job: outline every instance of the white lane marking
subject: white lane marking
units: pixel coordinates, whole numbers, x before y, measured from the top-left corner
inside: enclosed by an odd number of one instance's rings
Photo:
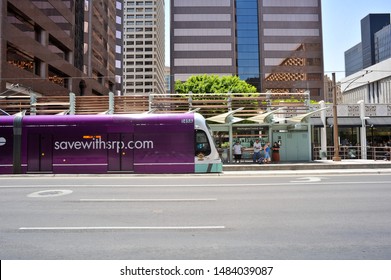
[[[317,177],[301,177],[303,178],[298,178],[298,181],[290,181],[293,183],[303,183],[316,182],[320,182],[321,180],[321,178]]]
[[[225,229],[225,226],[160,226],[162,227],[156,226],[139,226],[137,227],[20,227],[19,230],[24,231],[67,231],[84,230],[88,231],[95,230],[202,230],[221,229]]]
[[[74,191],[70,190],[46,190],[44,191],[40,191],[32,193],[28,195],[27,196],[27,197],[34,198],[51,197],[55,197],[67,195],[72,193]]]
[[[217,201],[217,199],[215,198],[195,199],[188,199],[184,198],[186,199],[81,199],[78,201],[83,202],[194,202],[213,201]]]
[[[286,186],[299,185],[306,181],[299,181],[296,183],[291,182],[285,183],[254,183],[248,184],[244,183],[226,184],[200,184],[178,185],[161,185],[157,184],[149,185],[111,185],[113,184],[99,185],[94,184],[88,185],[52,185],[48,186],[38,185],[10,185],[0,186],[0,189],[5,188],[40,188],[44,187],[57,188],[55,187],[62,188],[152,188],[163,187],[167,188],[178,187],[232,187],[246,187],[269,186]],[[371,181],[352,181],[330,182],[326,182],[313,182],[313,185],[334,185],[357,184],[369,184],[367,183],[376,184],[391,184],[391,181],[377,181],[379,182]]]

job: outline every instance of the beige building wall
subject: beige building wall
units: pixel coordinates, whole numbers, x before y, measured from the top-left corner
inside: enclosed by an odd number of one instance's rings
[[[314,100],[319,100],[323,99],[323,75],[323,54],[322,31],[321,0],[302,0],[298,1],[286,0],[265,0],[258,2],[262,3],[260,10],[260,62],[262,90],[276,92],[299,92],[310,91],[310,97]]]
[[[134,1],[124,0],[124,6],[123,33],[124,38],[123,53],[123,95],[147,95],[152,93],[157,94],[165,93],[165,80],[164,69],[165,65],[164,26],[164,10],[165,0],[140,0]]]
[[[186,80],[190,75],[198,74],[237,75],[256,86],[262,92],[290,92],[299,93],[310,91],[311,99],[318,100],[323,99],[323,75],[323,54],[321,0],[262,0],[171,0],[171,74],[173,80]]]

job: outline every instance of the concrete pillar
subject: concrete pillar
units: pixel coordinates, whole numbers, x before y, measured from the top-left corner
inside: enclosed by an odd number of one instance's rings
[[[150,94],[149,97],[149,109],[147,110],[151,111],[152,110],[153,98],[153,94]]]
[[[231,163],[233,162],[233,155],[232,151],[233,141],[233,123],[231,122],[227,125],[229,125],[229,145],[227,153],[228,151],[228,162]]]
[[[69,114],[71,115],[75,115],[76,107],[76,97],[74,93],[72,92],[70,92],[69,95],[69,104],[70,102],[69,109]]]
[[[321,133],[321,149],[320,156],[322,160],[327,160],[327,134],[326,115],[326,110],[322,110],[321,113],[321,120],[323,124],[323,125],[320,131]],[[319,102],[320,106],[321,109],[326,107],[325,104],[325,102],[323,100]]]
[[[31,92],[30,99],[30,115],[36,115],[36,107],[37,99],[36,94],[32,93]]]
[[[115,107],[114,100],[114,94],[113,92],[109,92],[109,107],[108,114],[114,114]]]
[[[311,125],[309,122],[307,125],[307,130],[308,144],[309,142],[308,149],[309,149],[308,154],[308,160],[309,162],[312,161],[312,152],[313,148],[311,144],[312,143],[311,138],[312,138],[311,135],[312,137]],[[271,145],[273,144],[272,142]]]
[[[361,158],[366,160],[367,158],[367,149],[366,132],[365,119],[366,121],[367,117],[365,117],[365,104],[364,100],[357,101],[360,106],[360,117],[362,124],[360,130],[360,136],[361,154]]]

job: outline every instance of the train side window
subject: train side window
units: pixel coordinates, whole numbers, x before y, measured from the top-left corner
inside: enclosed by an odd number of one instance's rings
[[[195,141],[196,145],[195,150],[195,155],[199,155],[201,153],[206,156],[210,154],[211,153],[211,149],[209,141],[206,133],[205,132],[205,131],[200,130],[196,130],[196,134],[195,137],[196,137]]]

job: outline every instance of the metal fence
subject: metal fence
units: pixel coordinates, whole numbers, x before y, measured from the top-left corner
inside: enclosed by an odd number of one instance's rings
[[[382,147],[368,146],[366,154],[367,154],[366,159],[373,160],[384,160],[391,161],[391,147],[387,146],[388,147],[380,146]],[[362,151],[361,146],[339,146],[339,156],[343,159],[363,159]],[[329,160],[333,159],[334,153],[334,146],[328,146],[325,154],[321,147],[315,146],[313,149],[313,160],[320,160],[324,156]]]
[[[72,93],[68,96],[52,96],[48,97],[42,96],[3,96],[0,100],[0,109],[9,114],[14,114],[24,110],[27,115],[57,114],[61,113],[74,114],[124,114],[141,113],[151,111],[158,113],[172,113],[185,112],[193,110],[197,110],[207,118],[216,115],[224,113],[228,111],[244,108],[236,114],[239,117],[247,117],[256,115],[267,110],[272,110],[282,107],[287,108],[280,114],[285,114],[286,117],[290,117],[308,112],[310,107],[309,100],[309,93],[259,93],[243,94],[239,93],[219,94],[152,94],[148,96],[141,95],[123,96],[115,96],[111,93],[106,96],[76,96]]]

